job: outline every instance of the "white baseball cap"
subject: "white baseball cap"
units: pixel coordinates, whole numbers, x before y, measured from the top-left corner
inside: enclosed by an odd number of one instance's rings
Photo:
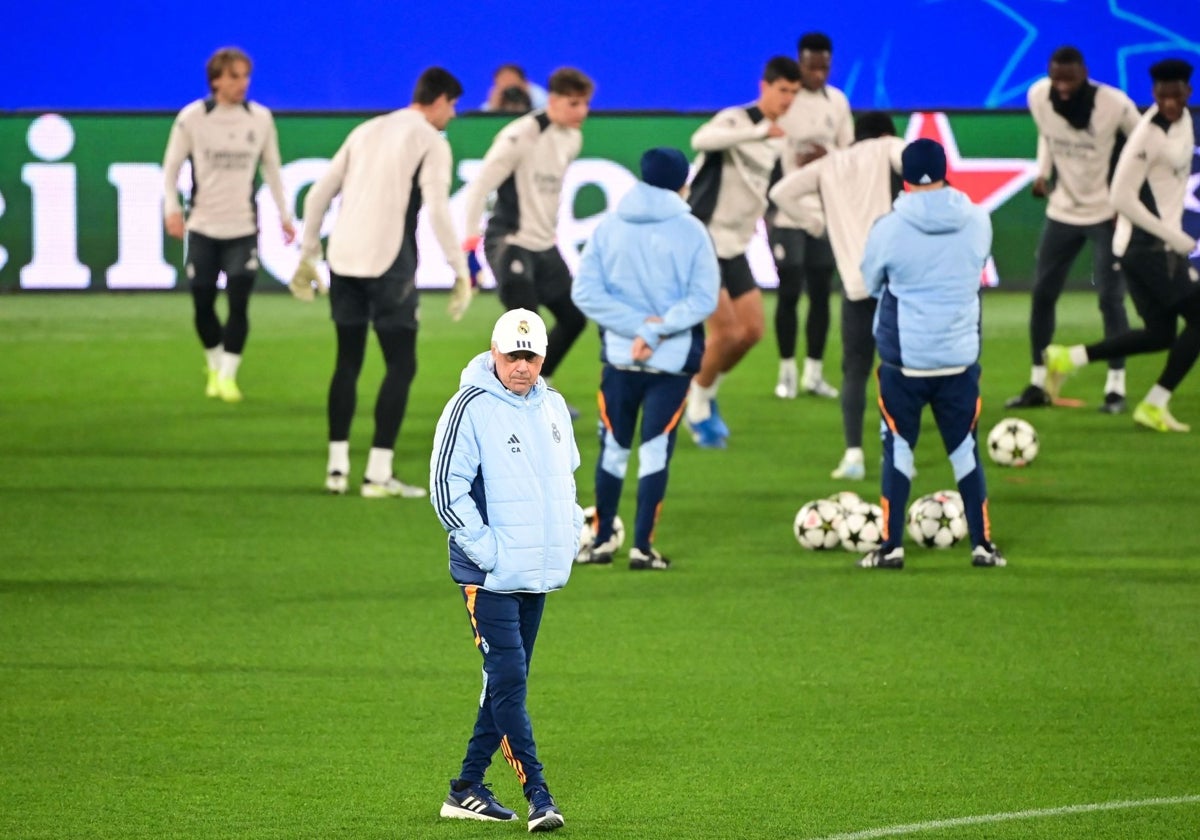
[[[547,330],[544,322],[537,313],[526,309],[513,309],[503,314],[496,323],[492,335],[492,343],[500,353],[527,351],[545,357],[548,341]]]

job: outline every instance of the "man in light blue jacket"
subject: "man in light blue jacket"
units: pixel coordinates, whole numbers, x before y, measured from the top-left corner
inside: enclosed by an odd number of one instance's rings
[[[717,307],[721,273],[712,239],[682,197],[690,166],[682,152],[673,148],[651,148],[641,157],[642,178],[595,231],[584,252],[571,294],[575,305],[600,326],[604,367],[598,399],[603,427],[595,481],[596,507],[595,542],[576,557],[579,563],[611,563],[618,544],[613,527],[640,411],[642,416],[638,466],[637,512],[629,563],[631,569],[667,569],[671,562],[651,545],[667,486],[668,468],[691,378],[699,369],[705,346],[704,321]]]
[[[513,309],[501,316],[493,330],[491,350],[475,357],[463,371],[458,392],[447,404],[436,427],[430,467],[430,497],[441,523],[449,533],[450,573],[462,590],[476,645],[483,657],[483,686],[477,719],[461,770],[440,810],[442,817],[505,821],[518,819],[516,813],[500,804],[482,780],[498,747],[515,772],[529,803],[528,830],[547,831],[561,827],[564,819],[546,785],[526,705],[527,677],[547,592],[564,587],[568,579],[583,522],[573,474],[581,463],[567,406],[560,393],[549,388],[540,376],[548,342],[545,322],[532,310]]]
[[[989,214],[946,183],[946,156],[940,143],[920,138],[903,149],[902,175],[910,190],[895,201],[893,211],[876,222],[868,237],[861,270],[868,293],[879,300],[873,328],[881,361],[879,372],[879,397],[884,456],[882,499],[885,521],[882,547],[867,554],[858,564],[865,568],[903,568],[903,530],[923,406],[931,407],[949,457],[963,502],[973,548],[972,565],[983,567],[1004,566],[1006,561],[990,540],[985,478],[975,436],[980,407],[980,274],[991,249],[992,231]]]

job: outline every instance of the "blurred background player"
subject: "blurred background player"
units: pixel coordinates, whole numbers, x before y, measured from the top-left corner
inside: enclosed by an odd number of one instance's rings
[[[1190,426],[1175,419],[1168,408],[1171,395],[1194,365],[1200,352],[1200,277],[1188,258],[1198,244],[1181,226],[1195,144],[1192,119],[1188,109],[1192,66],[1181,59],[1166,59],[1150,67],[1155,104],[1144,114],[1122,151],[1113,178],[1111,200],[1119,215],[1113,248],[1144,327],[1091,345],[1066,347],[1052,345],[1046,350],[1047,390],[1055,397],[1063,378],[1078,367],[1093,361],[1170,349],[1162,374],[1132,415],[1135,423],[1157,431],[1189,432]],[[1177,334],[1177,321],[1183,318],[1184,329]]]
[[[506,309],[523,308],[535,311],[544,306],[556,317],[550,333],[543,375],[548,382],[587,322],[571,299],[571,274],[556,244],[558,213],[564,177],[570,164],[578,157],[582,143],[581,127],[587,115],[594,85],[591,79],[575,68],[559,68],[551,76],[547,106],[510,122],[497,134],[477,174],[465,189],[466,234],[461,247],[470,254],[478,249],[481,218],[490,192],[497,190],[496,202],[486,227],[485,252],[496,281],[501,303]]]
[[[764,327],[762,297],[745,254],[766,208],[771,175],[783,150],[785,132],[777,122],[789,109],[800,87],[800,69],[792,58],[777,55],[766,63],[759,85],[759,99],[751,104],[723,109],[694,133],[690,144],[700,154],[689,198],[693,214],[705,224],[713,240],[719,260],[722,287],[716,310],[707,323],[709,332],[702,363],[689,391],[685,420],[697,445],[706,448],[725,448],[729,431],[715,404],[720,376],[731,370],[762,338]]]
[[[902,154],[903,177],[910,190],[897,198],[893,210],[871,227],[861,270],[867,290],[879,300],[875,331],[881,361],[878,375],[884,454],[881,497],[885,523],[882,546],[859,561],[860,567],[902,569],[904,561],[903,534],[923,407],[930,406],[946,449],[963,502],[972,546],[972,565],[982,567],[1005,566],[1007,561],[990,541],[985,477],[976,439],[976,427],[981,406],[980,391],[981,308],[979,278],[991,250],[992,228],[988,211],[973,204],[966,195],[945,185],[946,159],[942,145],[923,137],[906,146]]]
[[[374,409],[375,430],[360,495],[370,498],[425,496],[425,489],[400,482],[393,474],[394,448],[406,410],[409,390],[416,371],[418,293],[415,285],[418,213],[424,204],[436,237],[457,277],[450,304],[451,316],[457,321],[470,303],[472,292],[465,257],[459,249],[448,206],[453,166],[450,147],[442,132],[455,114],[455,104],[462,94],[461,83],[445,69],[432,66],[418,77],[410,106],[366,121],[351,132],[320,179],[310,188],[304,206],[305,223],[300,264],[290,286],[297,297],[310,301],[320,284],[313,263],[321,257],[320,232],[323,218],[335,196],[341,195],[340,209],[329,242],[331,315],[337,334],[337,356],[327,402],[329,443],[326,489],[336,495],[346,492],[349,472],[349,437],[356,406],[357,382],[363,364],[369,326],[373,325],[386,365]]]
[[[499,66],[494,72],[491,86],[488,91],[487,99],[481,106],[481,110],[486,111],[513,112],[513,101],[519,101],[520,97],[512,92],[514,89],[522,91],[530,105],[525,110],[545,107],[548,100],[548,93],[543,87],[529,80],[523,66],[513,63],[507,63]]]
[[[811,196],[818,196],[823,206],[827,234],[842,282],[844,295],[841,304],[842,372],[841,406],[846,450],[831,478],[861,481],[865,477],[863,431],[868,379],[875,356],[875,340],[872,332],[877,300],[866,291],[860,267],[867,238],[874,221],[890,212],[894,198],[902,188],[900,177],[903,140],[897,137],[892,117],[883,112],[868,112],[857,118],[855,125],[855,142],[847,149],[837,150],[787,175],[770,190],[770,198],[782,210],[791,209]]]
[[[1068,45],[1055,51],[1050,58],[1048,76],[1034,83],[1026,94],[1029,108],[1038,130],[1037,161],[1039,171],[1031,190],[1036,197],[1048,197],[1046,219],[1038,246],[1030,322],[1032,365],[1030,383],[1022,393],[1006,402],[1008,408],[1046,406],[1051,402],[1044,388],[1046,375],[1043,352],[1054,336],[1056,306],[1071,266],[1086,243],[1092,242],[1092,278],[1098,293],[1105,337],[1112,337],[1129,330],[1124,301],[1124,282],[1114,267],[1112,248],[1114,216],[1108,192],[1118,135],[1128,138],[1140,118],[1136,106],[1126,94],[1115,88],[1089,80],[1082,53]],[[1101,411],[1117,414],[1125,409],[1125,359],[1113,356],[1110,360]]]
[[[641,179],[599,225],[585,249],[573,290],[574,301],[601,328],[603,368],[599,398],[603,428],[595,478],[596,521],[594,547],[577,561],[609,564],[617,547],[613,528],[640,411],[642,441],[638,451],[637,513],[629,562],[632,569],[667,569],[671,562],[651,545],[668,484],[668,471],[680,416],[689,385],[704,352],[704,321],[716,308],[721,276],[710,236],[681,196],[690,171],[686,156],[676,148],[652,148],[640,160]]]
[[[829,305],[830,287],[835,264],[819,195],[812,193],[776,209],[767,230],[779,280],[774,326],[780,360],[775,396],[785,399],[796,398],[798,389],[825,398],[837,398],[838,390],[824,381],[823,358],[830,323]],[[831,68],[832,41],[827,35],[815,32],[803,34],[797,42],[801,87],[787,112],[777,121],[786,133],[786,146],[780,160],[782,175],[787,175],[826,154],[831,149],[848,147],[854,139],[854,129],[849,102],[843,92],[827,84]],[[806,357],[802,374],[798,374],[795,356],[798,326],[797,308],[803,291],[808,293],[809,309],[805,325]]]
[[[532,101],[528,93],[524,88],[517,86],[511,86],[501,92],[498,106],[493,110],[496,113],[524,115],[533,109]]]
[[[257,243],[258,226],[255,200],[256,176],[260,169],[279,212],[285,242],[291,243],[295,235],[291,209],[284,200],[276,129],[270,110],[246,98],[252,67],[251,58],[239,48],[227,47],[218,50],[207,60],[206,71],[211,96],[187,105],[176,117],[164,156],[164,217],[167,234],[183,239],[186,231],[185,260],[194,309],[194,325],[206,354],[206,395],[235,403],[243,398],[236,379],[249,329],[248,305],[259,267]],[[177,187],[183,161],[190,160],[192,186],[186,225]],[[222,325],[215,309],[220,272],[226,274],[227,321]]]

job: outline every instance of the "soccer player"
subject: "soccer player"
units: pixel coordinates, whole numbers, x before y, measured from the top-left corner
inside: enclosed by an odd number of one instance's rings
[[[1030,383],[1023,392],[1005,403],[1010,408],[1046,406],[1051,402],[1045,390],[1046,371],[1043,354],[1055,331],[1055,309],[1071,266],[1087,241],[1092,243],[1093,271],[1106,338],[1129,330],[1124,301],[1124,283],[1113,265],[1112,242],[1115,216],[1107,193],[1117,136],[1129,137],[1140,117],[1136,107],[1124,91],[1089,80],[1082,53],[1070,45],[1056,50],[1050,58],[1048,76],[1030,86],[1027,96],[1028,105],[1038,130],[1037,162],[1039,170],[1031,191],[1038,198],[1048,197],[1045,223],[1037,250],[1036,273],[1030,320],[1032,367]],[[1125,373],[1123,357],[1111,357],[1101,411],[1118,414],[1125,409]]]
[[[479,696],[477,719],[458,775],[441,807],[441,817],[493,821],[517,820],[516,813],[500,804],[483,780],[498,748],[516,774],[528,802],[528,831],[552,831],[564,825],[563,815],[547,787],[526,703],[529,671],[547,594],[564,587],[569,579],[583,521],[574,478],[580,458],[565,400],[540,377],[548,345],[546,326],[535,312],[516,308],[501,315],[493,330],[490,350],[475,356],[463,371],[458,392],[446,404],[436,428],[430,466],[431,500],[448,537],[450,575],[462,591],[475,644],[483,658],[484,690]]]
[[[826,398],[838,397],[838,391],[823,379],[823,357],[829,326],[829,296],[835,261],[826,228],[820,195],[812,193],[776,210],[768,228],[770,245],[780,281],[774,323],[780,362],[775,396],[785,399],[796,398],[798,387],[807,393]],[[789,175],[834,149],[847,147],[854,141],[854,129],[849,102],[843,92],[827,84],[831,67],[832,41],[826,34],[813,32],[800,36],[798,50],[801,87],[791,105],[777,123],[786,131],[786,146],[780,160],[783,177]],[[799,375],[795,358],[798,326],[797,309],[803,291],[808,293],[809,309],[805,327],[806,351],[803,373]]]
[[[963,502],[972,546],[972,565],[980,567],[1005,566],[1007,561],[990,540],[985,477],[975,435],[980,408],[979,366],[981,315],[979,277],[991,249],[992,231],[989,214],[945,183],[946,157],[941,144],[923,137],[906,146],[902,154],[902,172],[910,191],[896,198],[893,211],[879,220],[869,232],[861,270],[867,290],[879,300],[874,331],[881,361],[878,374],[884,457],[881,494],[885,523],[882,545],[859,560],[860,568],[903,568],[905,518],[923,409],[930,405],[946,449]]]
[[[905,144],[897,135],[891,116],[881,112],[866,112],[855,121],[855,142],[847,149],[837,150],[785,176],[770,191],[770,199],[782,210],[790,210],[811,197],[817,197],[823,206],[827,234],[842,282],[844,295],[841,306],[842,374],[841,406],[846,450],[832,474],[833,479],[862,480],[865,476],[863,433],[867,383],[875,355],[875,343],[872,330],[877,301],[866,290],[860,268],[869,231],[876,220],[891,211],[893,198],[900,190],[901,154]]]
[[[586,319],[571,300],[571,274],[556,244],[557,221],[564,177],[569,165],[578,157],[582,143],[581,127],[587,116],[594,84],[583,72],[573,68],[559,68],[550,76],[547,106],[508,123],[496,136],[477,174],[465,189],[466,229],[463,250],[474,253],[478,247],[480,222],[488,195],[495,189],[498,193],[484,236],[486,258],[496,278],[500,300],[505,309],[523,308],[535,311],[544,305],[557,320],[550,333],[543,375],[550,382],[555,370],[586,325]]]
[[[249,330],[248,307],[259,265],[257,246],[258,225],[255,201],[255,178],[260,169],[280,214],[284,241],[291,244],[295,235],[291,209],[284,200],[277,135],[270,110],[246,98],[252,67],[251,57],[236,47],[224,47],[214,52],[205,65],[211,96],[188,104],[176,117],[164,156],[164,221],[168,235],[185,240],[185,260],[194,309],[194,325],[205,352],[207,377],[205,394],[232,403],[244,399],[236,380]],[[183,161],[190,160],[192,187],[186,222],[177,187]],[[228,312],[224,326],[217,315],[218,274],[225,272]]]
[[[701,365],[689,391],[685,420],[697,445],[706,448],[725,448],[729,431],[715,404],[721,376],[731,370],[763,337],[764,321],[762,298],[745,253],[766,208],[771,175],[782,152],[785,132],[778,122],[789,109],[800,87],[800,70],[795,60],[781,55],[768,60],[759,83],[759,99],[751,104],[723,109],[694,133],[690,144],[700,154],[689,198],[693,214],[703,222],[712,236],[719,260],[722,286],[716,311],[708,320],[709,335]]]
[[[420,74],[408,107],[371,119],[352,130],[327,170],[310,189],[304,205],[305,223],[300,264],[290,286],[296,297],[311,301],[319,283],[313,263],[321,257],[320,228],[325,214],[335,196],[341,195],[340,209],[328,245],[331,314],[337,333],[337,357],[328,395],[328,452],[326,490],[337,495],[346,493],[350,469],[349,436],[356,407],[357,383],[364,359],[369,326],[373,326],[387,367],[374,406],[375,429],[360,494],[365,498],[424,497],[426,490],[400,481],[393,473],[394,448],[406,410],[409,390],[416,371],[418,293],[415,286],[417,259],[416,223],[422,204],[426,207],[435,235],[457,278],[450,302],[451,316],[457,321],[469,305],[472,293],[465,257],[460,251],[448,207],[453,165],[449,144],[441,134],[455,114],[455,104],[462,94],[461,83],[444,68],[430,67]]]
[[[640,160],[642,178],[595,231],[584,252],[572,295],[579,308],[600,326],[604,361],[599,399],[604,430],[595,475],[596,531],[594,548],[578,557],[577,562],[610,563],[617,546],[613,527],[640,412],[642,416],[638,466],[637,512],[629,563],[631,569],[667,569],[671,562],[651,544],[666,492],[677,427],[691,376],[698,368],[704,349],[704,321],[716,308],[721,275],[712,242],[702,223],[692,216],[682,196],[690,169],[685,155],[675,148],[652,148]]]
[[[1196,250],[1197,241],[1182,229],[1182,217],[1195,144],[1192,119],[1188,109],[1193,67],[1182,59],[1166,59],[1150,67],[1155,104],[1143,115],[1121,153],[1112,181],[1111,202],[1119,214],[1113,248],[1144,327],[1093,344],[1067,347],[1052,345],[1046,350],[1047,390],[1055,396],[1065,376],[1089,362],[1168,349],[1165,367],[1143,401],[1136,406],[1132,419],[1138,424],[1157,431],[1189,432],[1190,426],[1175,419],[1169,409],[1169,398],[1195,363],[1200,351],[1200,276],[1187,257]],[[1179,318],[1184,320],[1184,330],[1177,332]]]

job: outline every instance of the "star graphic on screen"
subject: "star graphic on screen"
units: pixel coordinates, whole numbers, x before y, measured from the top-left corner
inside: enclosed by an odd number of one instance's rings
[[[986,4],[1020,28],[1023,34],[992,86],[985,103],[989,108],[1023,104],[1024,93],[1032,82],[1045,75],[1047,63],[1054,50],[1066,44],[1075,45],[1083,54],[1091,76],[1133,94],[1138,93],[1136,86],[1131,92],[1129,67],[1133,58],[1144,55],[1155,58],[1191,53],[1200,56],[1200,44],[1166,24],[1122,9],[1118,0],[983,0]],[[1121,44],[1115,52],[1099,47],[1098,33]],[[1147,96],[1141,95],[1134,98],[1142,101]]]
[[[960,154],[950,122],[945,113],[918,113],[911,114],[905,136],[907,143],[919,138],[933,139],[944,147],[947,159],[947,181],[989,212],[993,212],[1036,177],[1037,167],[1035,160],[1014,158],[965,158]]]

